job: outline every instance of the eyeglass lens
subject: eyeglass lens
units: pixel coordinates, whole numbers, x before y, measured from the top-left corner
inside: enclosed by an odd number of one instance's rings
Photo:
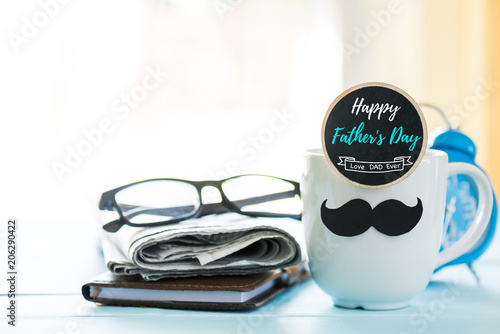
[[[200,200],[197,189],[193,185],[181,181],[165,180],[151,180],[128,187],[117,193],[115,196],[116,201],[121,212],[131,222],[137,224],[144,224],[160,222],[164,222],[170,220],[189,216],[195,213],[200,206]]]
[[[230,179],[222,183],[222,189],[227,198],[243,212],[250,213],[264,213],[287,214],[294,215],[300,213],[300,200],[299,196],[294,194],[294,185],[288,182],[273,177],[248,175]]]

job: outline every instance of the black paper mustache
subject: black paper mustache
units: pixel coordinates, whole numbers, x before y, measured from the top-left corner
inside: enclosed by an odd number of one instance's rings
[[[326,208],[326,199],[321,206],[321,218],[325,226],[333,233],[339,236],[350,237],[359,235],[365,232],[372,226],[377,230],[382,233],[389,236],[398,236],[410,232],[417,224],[420,220],[423,210],[423,206],[421,200],[417,198],[418,202],[414,207],[410,207],[399,201],[394,199],[387,200],[382,202],[372,209],[369,203],[361,199],[354,199],[335,209]]]

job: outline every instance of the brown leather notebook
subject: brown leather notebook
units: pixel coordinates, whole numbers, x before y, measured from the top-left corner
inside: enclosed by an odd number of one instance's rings
[[[307,278],[311,276],[306,262],[302,262],[301,264],[281,270],[274,270],[258,274],[242,275],[175,278],[167,278],[152,282],[145,281],[139,276],[117,276],[107,272],[95,278],[92,282],[85,284],[82,288],[82,294],[86,300],[106,305],[191,309],[224,310],[240,310],[257,308],[277,295]]]

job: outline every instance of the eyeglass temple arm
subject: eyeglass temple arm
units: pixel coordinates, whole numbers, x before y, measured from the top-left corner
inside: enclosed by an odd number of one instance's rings
[[[167,216],[179,216],[186,215],[194,211],[194,205],[190,205],[164,208],[153,208],[141,206],[137,206],[128,204],[120,204],[120,206],[126,208],[127,213],[124,216],[129,219],[142,214],[153,214]],[[254,197],[242,200],[232,201],[233,204],[240,208],[249,205],[258,204],[270,201],[293,197],[298,193],[294,190]],[[218,214],[232,211],[224,203],[220,202],[221,203],[212,203],[203,205],[199,217],[211,214]],[[113,208],[104,208],[111,211]]]

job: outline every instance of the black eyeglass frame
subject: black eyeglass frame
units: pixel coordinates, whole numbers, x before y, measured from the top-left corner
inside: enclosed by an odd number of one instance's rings
[[[252,217],[272,217],[277,218],[286,217],[301,220],[302,214],[289,214],[249,211],[251,212],[245,212],[239,209],[235,203],[240,203],[255,204],[283,198],[292,198],[298,195],[300,198],[300,183],[298,182],[277,177],[257,174],[247,174],[230,177],[220,180],[194,181],[174,178],[157,178],[144,180],[132,183],[104,192],[101,196],[99,203],[99,210],[115,211],[121,216],[117,219],[104,225],[102,228],[108,232],[116,232],[125,225],[136,227],[151,227],[174,224],[187,219],[196,218],[212,214],[220,214],[229,212],[233,212]],[[123,212],[116,200],[116,194],[122,190],[135,185],[153,181],[173,181],[182,182],[194,186],[197,190],[200,202],[198,208],[195,212],[176,218],[160,222],[144,223],[132,223]],[[293,190],[251,198],[249,199],[233,201],[229,200],[222,189],[222,184],[230,180],[247,176],[259,176],[277,179],[293,185]],[[212,186],[219,190],[222,201],[217,203],[204,204],[202,200],[202,189],[208,186]],[[136,215],[132,215],[131,218]]]

